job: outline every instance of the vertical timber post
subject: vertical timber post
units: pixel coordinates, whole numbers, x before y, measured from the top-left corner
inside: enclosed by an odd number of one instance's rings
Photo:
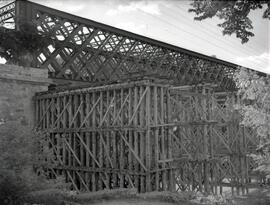
[[[154,133],[155,141],[154,145],[155,161],[155,170],[156,168],[155,175],[155,191],[159,191],[159,170],[158,172],[159,167],[158,163],[159,157],[159,143],[158,126],[157,128],[158,122],[158,97],[157,86],[154,86],[153,95],[154,105],[154,123],[156,127],[155,128]]]
[[[203,126],[203,134],[204,158],[204,164],[205,162],[204,169],[204,184],[205,192],[208,193],[209,191],[209,164],[208,149],[208,145],[207,124],[205,124]],[[202,92],[202,97],[203,117],[204,123],[206,123],[207,119],[207,115],[206,114],[207,110],[206,105],[207,107],[206,94],[206,89],[204,86]]]
[[[173,170],[173,162],[170,162],[169,173],[169,188],[168,186],[169,191],[175,191],[175,178],[174,174],[175,170]],[[167,103],[167,122],[168,124],[172,122],[171,115],[172,113],[171,108],[170,93],[168,88],[166,88],[167,97],[166,95]],[[169,127],[168,126],[166,132],[168,139],[168,158],[171,159],[173,158],[172,153],[173,146],[172,137],[170,133]]]
[[[146,192],[152,191],[151,190],[151,178],[150,174],[151,158],[151,153],[150,140],[151,134],[150,121],[151,117],[150,104],[151,92],[150,85],[147,85],[146,87],[147,91],[146,96],[146,124],[147,128],[146,135],[146,166],[147,170],[146,175]]]

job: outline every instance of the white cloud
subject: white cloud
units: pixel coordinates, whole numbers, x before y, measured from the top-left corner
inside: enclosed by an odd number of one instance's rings
[[[53,8],[69,13],[74,13],[82,11],[85,7],[86,6],[82,3],[67,3],[60,1],[50,1],[45,5],[52,8]]]
[[[146,25],[145,24],[137,25],[132,22],[123,22],[116,24],[117,29],[118,28],[122,28],[121,29],[137,33],[139,33],[143,32],[144,29],[146,29]]]
[[[106,14],[111,16],[116,15],[122,13],[137,11],[139,10],[144,12],[147,13],[154,15],[160,15],[160,10],[158,2],[139,1],[138,1],[134,2],[131,2],[127,5],[118,5],[117,8],[108,10],[106,13]]]
[[[248,67],[255,68],[253,69],[259,70],[263,72],[269,73],[270,75],[270,53],[265,52],[259,55],[256,55],[244,57],[237,57],[236,60],[239,64],[243,64],[247,66]],[[248,66],[249,65],[251,66]]]

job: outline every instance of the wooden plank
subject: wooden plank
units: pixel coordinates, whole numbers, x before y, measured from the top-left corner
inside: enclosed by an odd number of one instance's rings
[[[154,146],[154,151],[155,169],[157,170],[155,174],[155,190],[158,191],[159,191],[159,170],[158,172],[159,166],[158,162],[159,158],[159,151],[160,153],[159,146],[159,140],[158,127],[156,127],[154,131],[154,139],[155,137]],[[158,87],[156,86],[154,86],[153,95],[154,117],[154,124],[157,125],[158,123],[158,90],[157,92]]]
[[[84,147],[80,142],[79,146],[80,144],[80,159],[82,166],[86,166],[85,151]],[[83,142],[86,142],[86,136],[85,138],[86,133],[84,132],[80,132],[81,137]]]
[[[138,137],[138,131],[136,130],[134,130],[134,150],[137,156],[139,156],[139,150],[138,152],[139,147],[137,146],[139,146]],[[134,88],[134,98],[133,107],[137,107],[136,106],[138,102],[138,88],[136,85]],[[134,176],[135,179],[134,183],[136,188],[140,187],[139,186],[139,176]],[[139,170],[139,166],[138,162],[134,160],[134,164],[135,172],[138,172]],[[136,114],[134,118],[134,123],[133,123],[135,127],[138,125],[138,114]]]
[[[83,115],[83,120],[87,114],[88,112],[89,114],[91,104],[90,99],[90,94],[88,93],[86,93],[85,98],[86,105],[85,109],[85,113]],[[86,141],[86,145],[87,149],[91,149],[91,146],[90,141],[91,143],[90,137],[91,137],[89,132],[86,132],[85,135]],[[85,157],[86,163],[86,167],[90,167],[91,166],[90,164],[90,160],[89,153],[88,155],[86,150]],[[91,121],[90,123],[90,119],[86,121],[86,127],[90,127]]]
[[[91,110],[93,114],[92,115],[92,127],[96,127],[96,111],[95,107],[97,106],[96,99],[96,94],[94,91],[92,94],[92,106]],[[91,132],[92,146],[93,158],[96,159],[97,159],[97,147],[96,132]],[[92,177],[92,191],[96,191],[98,189],[97,182],[98,184],[98,179],[95,177],[99,175],[95,172],[93,172]],[[96,166],[96,164],[94,160],[92,160],[92,167],[95,168]],[[100,99],[100,97],[99,97],[97,101],[98,103]],[[89,113],[87,113],[87,116],[90,116]]]
[[[119,158],[120,158],[119,161],[119,167],[121,172],[120,175],[119,184],[120,182],[120,188],[123,188],[124,186],[124,176],[122,170],[123,172],[124,166],[124,143],[121,137],[119,136],[120,146],[119,155],[120,155]],[[124,108],[124,103],[125,105],[124,98],[124,90],[125,89],[121,88],[120,98],[121,102],[121,106]],[[124,124],[124,112],[121,112],[120,119],[121,126],[125,125]],[[118,131],[118,136],[119,134],[119,133]],[[128,95],[126,98],[127,99]]]
[[[126,144],[133,155],[137,160],[141,166],[146,172],[147,170],[147,169],[144,164],[142,160],[140,158],[135,152],[134,150],[129,143],[126,138],[123,134],[123,133],[119,131],[121,137],[125,143]]]
[[[68,149],[66,149],[68,154],[68,165],[71,166],[73,165],[72,160],[73,160],[72,157],[71,151]],[[70,133],[66,134],[69,136],[67,138],[70,143],[71,143],[72,139],[72,134]]]
[[[151,183],[151,177],[150,173],[151,165],[151,154],[150,135],[151,133],[150,126],[151,112],[150,107],[151,93],[150,86],[147,86],[146,91],[147,89],[146,100],[146,105],[145,103],[146,109],[145,107],[146,115],[146,126],[148,127],[146,133],[146,145],[145,143],[146,149],[146,167],[148,174],[147,172],[146,179],[146,192],[150,192],[152,190]]]
[[[80,181],[79,179],[80,183],[80,189],[84,191],[89,191],[89,189],[86,183],[85,182],[85,172],[81,171],[82,172],[77,172],[77,176],[78,174]],[[81,166],[85,167],[86,165],[85,153],[86,154],[83,144],[82,146],[82,143],[78,143],[79,147],[79,153],[78,153],[80,157]],[[79,135],[80,135],[83,142],[86,142],[85,136],[85,132],[80,132]],[[80,96],[80,101],[83,101],[82,96]],[[82,110],[81,113],[82,115]],[[80,117],[81,119],[81,114]]]
[[[145,158],[145,141],[144,132],[139,132],[140,147],[140,151],[139,155],[142,162],[142,164],[144,164]],[[139,121],[140,127],[144,126],[145,124],[145,119],[144,117],[145,113],[144,106],[142,105],[139,110],[140,114],[140,118]],[[144,193],[146,189],[145,184],[145,177],[142,175],[141,174],[140,181],[140,192]],[[141,97],[143,96],[144,88],[143,86],[140,86],[139,91],[140,95],[140,99],[144,99]],[[147,169],[142,167],[140,163],[140,172],[145,172],[146,170]]]
[[[85,113],[84,115],[86,105],[85,94],[80,93],[79,98],[80,103],[82,104],[79,109],[78,123],[78,127],[81,127],[82,120],[84,119]]]
[[[111,132],[109,131],[104,131],[104,135],[102,139],[104,148],[105,156],[104,154],[104,159],[105,161],[104,166],[106,169],[113,168],[112,159],[111,160],[110,149],[110,138]],[[106,100],[105,109],[106,111],[101,122],[100,121],[100,126],[102,126],[103,122],[106,121],[105,126],[109,126],[110,122],[110,117],[109,112],[112,110],[113,100],[110,99],[110,92],[108,89],[106,92]],[[109,173],[108,175],[108,185],[106,185],[110,188],[111,175]],[[106,118],[107,114],[109,116]]]
[[[148,86],[140,96],[140,99],[136,107],[133,111],[133,113],[130,119],[129,120],[129,126],[131,124],[134,118],[137,113],[138,110],[142,103],[142,101],[143,101],[146,94],[149,88]]]
[[[89,157],[90,155],[92,159],[96,164],[97,166],[98,164],[98,167],[101,167],[99,168],[103,167],[99,162],[99,160],[98,162],[94,154],[95,153],[92,153],[87,145],[87,143],[86,145],[82,138],[77,132],[76,135],[80,141],[81,143],[84,147],[89,155]]]
[[[84,120],[89,112],[90,112],[91,108],[90,110],[91,104],[90,97],[90,93],[86,93],[85,98],[86,105],[85,108],[85,112],[82,117],[82,121],[80,125],[80,129],[81,128],[83,123],[84,123]],[[85,125],[86,127],[90,127],[91,123],[91,120],[93,119],[89,118],[88,119],[87,121],[86,119]]]
[[[104,132],[100,131],[99,130],[100,136],[99,134],[100,138],[101,144],[102,145],[104,149],[103,148],[103,152],[105,167],[112,168],[113,166],[112,160],[109,152],[111,151],[109,149],[110,145],[108,141],[107,142],[103,139],[108,137],[105,137],[110,135],[107,133],[110,131],[104,131]],[[107,160],[105,160],[105,159],[105,154],[107,158]],[[108,165],[107,163],[106,161],[108,161]],[[103,134],[105,133],[105,135]]]
[[[80,183],[84,186],[85,190],[89,192],[90,191],[86,183],[85,182],[85,181],[81,175],[78,171],[75,171],[75,172],[79,178]],[[81,189],[82,191],[82,188]]]
[[[63,139],[64,142],[67,147],[72,154],[73,156],[72,158],[76,160],[76,161],[80,166],[82,165],[81,162],[78,157],[76,151],[76,141],[74,135],[73,138],[73,146],[68,143],[66,139]],[[76,166],[75,162],[74,164],[73,162],[73,166]]]
[[[91,114],[95,115],[96,114],[95,110],[96,112],[96,108],[101,100],[101,97],[99,97],[94,103],[92,106],[91,110],[87,113],[82,123],[81,122],[81,126],[78,128],[81,129],[84,124],[84,122],[85,124]]]
[[[61,104],[60,97],[61,96],[57,97],[56,98],[56,120],[54,124],[56,123],[56,127],[60,128],[61,126],[61,117],[63,116],[60,116],[61,112],[61,106],[60,102]]]
[[[63,99],[63,111],[62,109],[63,115],[63,128],[66,128],[67,126],[68,121],[67,120],[67,116],[68,118],[67,114],[67,110],[69,102],[68,98],[69,100],[68,96],[64,96]]]
[[[160,110],[161,124],[163,124],[165,123],[164,118],[165,118],[164,111],[165,113],[164,106],[165,103],[164,98],[164,91],[162,86],[160,89],[160,97],[161,105]],[[166,159],[166,156],[165,151],[166,153],[165,146],[165,142],[164,127],[161,127],[161,158],[162,160]],[[166,171],[162,171],[162,190],[164,191],[166,190],[167,182],[166,175]],[[162,168],[164,169],[165,167],[165,163],[162,163]]]
[[[68,106],[68,118],[69,120],[68,127],[71,128],[71,121],[73,114],[73,109],[72,109],[74,101],[73,102],[73,97],[71,94],[69,97],[70,102]]]
[[[99,164],[100,162],[101,166],[103,166],[104,158],[104,152],[103,148],[102,139],[103,132],[99,132],[97,136],[98,136],[97,141],[98,139],[98,145],[99,155],[98,159],[99,157]],[[103,109],[104,105],[103,103],[104,99],[103,95],[103,91],[101,91],[100,94],[99,112],[100,116],[99,117],[99,124],[102,121],[103,117]],[[103,184],[101,179],[102,179],[103,174],[101,171],[99,174],[99,179],[98,184],[99,182],[98,186],[99,190],[102,190],[103,188]]]
[[[171,163],[169,163],[170,169],[168,172],[169,172],[169,191],[173,191],[174,192],[176,188],[175,183],[175,170],[172,169],[173,164]],[[169,123],[173,121],[172,117],[172,113],[171,100],[170,94],[168,89],[166,89],[167,105],[167,123]],[[172,136],[171,136],[169,131],[167,127],[167,129],[166,134],[168,138],[168,157],[169,159],[173,158],[173,145]]]
[[[86,145],[87,149],[91,150],[89,149],[91,149],[91,144],[90,137],[91,137],[89,132],[86,132],[85,135]],[[87,167],[91,167],[91,163],[89,155],[87,152],[87,150],[85,150],[85,166]],[[90,177],[91,173],[90,172],[86,172],[86,177],[85,175],[86,181],[86,183],[89,189],[91,189],[92,192],[92,187],[90,183]]]
[[[129,147],[128,154],[128,168],[130,171],[133,170],[133,158],[132,153],[134,153],[130,150],[133,150],[133,141],[132,132],[130,129],[128,132],[127,130],[128,147]],[[133,124],[133,120],[131,119],[132,115],[133,107],[133,101],[132,103],[133,98],[133,94],[132,89],[134,89],[130,87],[128,90],[129,94],[129,98],[128,111],[128,118],[129,124]],[[131,185],[129,182],[129,187],[131,187]],[[136,113],[135,114],[136,116]]]
[[[123,114],[123,110],[125,106],[125,105],[128,101],[129,97],[129,95],[126,96],[124,100],[122,98],[124,94],[122,93],[123,91],[123,89],[121,89],[121,97],[120,95],[121,101],[121,107],[118,112],[115,118],[114,119],[112,126],[113,125],[117,124],[117,122],[118,118],[120,121],[120,126],[122,122],[122,120],[121,114]],[[123,124],[122,125],[123,127]]]
[[[90,138],[90,136],[91,138],[90,133],[86,133],[85,136],[86,134],[86,141],[85,148],[86,152],[90,153],[88,152],[90,151],[92,154],[92,156],[86,153],[85,157],[86,159],[85,167],[86,165],[86,167],[90,167],[91,166],[90,164],[91,160],[90,162],[90,156],[95,159],[94,155],[90,150],[91,149]]]
[[[116,135],[116,131],[113,131],[111,137],[112,137],[111,141],[112,145],[112,150],[111,150],[113,157],[112,155],[113,167],[111,167],[117,169],[117,144]],[[114,100],[113,111],[112,121],[113,123],[116,117],[117,111],[117,100]],[[112,185],[113,187],[111,188],[116,188],[117,186],[117,174],[113,174]],[[115,89],[113,92],[113,98],[115,99],[117,98],[117,94]]]
[[[75,133],[72,133],[72,143],[70,147],[69,148],[71,152],[73,161],[73,165],[76,166],[81,165],[80,161],[77,156],[77,143],[75,135]],[[76,180],[76,175],[75,171],[72,171],[72,176],[74,180]],[[78,187],[79,189],[79,184],[77,183],[76,184]],[[68,148],[68,144],[65,143],[67,146]],[[76,181],[74,181],[76,182],[78,181]]]
[[[204,125],[203,128],[203,147],[204,157],[206,161],[205,160],[204,173],[204,186],[206,193],[209,193],[210,184],[209,179],[209,175],[210,169],[208,161],[209,156],[208,145],[208,130],[207,125]],[[202,116],[203,120],[207,121],[206,111],[207,113],[207,103],[206,98],[202,98],[201,100],[202,108]],[[206,92],[205,88],[203,88],[202,93],[204,96],[206,93]]]
[[[74,104],[75,102],[74,107],[76,111],[74,114],[70,124],[71,124],[71,127],[74,123],[74,127],[80,127],[80,129],[83,125],[81,124],[80,126],[79,121],[80,115],[78,115],[83,104],[83,101],[80,102],[80,104],[78,104],[79,102],[79,98],[76,94],[74,97],[75,99]]]
[[[103,124],[106,119],[107,116],[112,108],[112,106],[114,102],[115,99],[113,97],[110,102],[110,104],[108,101],[107,105],[107,109],[103,117],[100,122],[99,127],[102,127]],[[106,92],[109,93],[109,91]],[[109,122],[108,119],[107,121]],[[109,125],[108,123],[107,126]]]

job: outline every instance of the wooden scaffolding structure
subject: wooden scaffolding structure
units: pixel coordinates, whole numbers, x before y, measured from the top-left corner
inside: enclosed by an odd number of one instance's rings
[[[196,190],[216,193],[221,192],[224,186],[229,186],[234,191],[245,192],[250,183],[250,163],[246,153],[254,151],[253,136],[240,126],[232,108],[234,97],[226,95],[225,98],[213,92],[212,88],[203,87],[174,87],[167,84],[154,82],[150,80],[143,80],[133,82],[116,84],[58,92],[41,93],[36,96],[36,120],[38,128],[48,133],[48,144],[58,162],[52,166],[52,172],[56,175],[63,174],[72,185],[73,189],[79,191],[94,191],[119,187],[135,187],[141,192],[168,190],[172,191],[185,190]]]

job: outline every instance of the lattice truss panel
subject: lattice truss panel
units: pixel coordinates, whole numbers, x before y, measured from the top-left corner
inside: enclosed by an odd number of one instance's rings
[[[53,164],[52,172],[56,174],[64,174],[66,180],[72,183],[72,188],[76,190],[87,191],[94,191],[106,188],[125,187],[136,187],[141,192],[156,190],[172,190],[174,186],[172,171],[170,164],[165,159],[172,159],[171,141],[168,135],[168,130],[164,126],[168,120],[168,108],[167,87],[160,85],[152,85],[151,83],[142,81],[143,82],[107,86],[49,94],[37,96],[36,101],[36,111],[37,127],[42,130],[48,133],[48,140],[49,148],[54,154],[57,160]]]
[[[3,26],[4,25],[9,28],[13,28],[14,30],[14,25],[15,9],[15,2],[13,2],[1,8],[0,9],[0,26]]]
[[[36,53],[36,66],[49,69],[51,77],[56,78],[95,82],[103,82],[118,81],[122,79],[145,76],[152,76],[172,79],[178,84],[195,84],[203,82],[215,82],[229,89],[234,86],[232,76],[235,70],[235,66],[225,62],[183,49],[124,31],[65,13],[30,2],[24,1],[18,1],[16,4],[18,18],[27,19],[27,21],[32,22],[37,26],[38,31],[50,35],[56,40],[55,43],[39,49]],[[8,10],[6,14],[12,16],[14,10]],[[6,13],[3,9],[2,16]]]
[[[204,88],[196,89],[195,91],[182,89],[171,89],[170,94],[171,99],[172,119],[180,124],[175,126],[171,133],[174,147],[174,159],[176,159],[176,165],[178,168],[175,173],[178,190],[187,190],[210,191],[215,193],[222,192],[223,187],[231,187],[232,192],[240,192],[245,193],[250,181],[250,176],[253,163],[247,154],[254,152],[257,143],[255,134],[250,130],[239,125],[239,114],[235,111],[234,106],[237,102],[238,98],[235,94],[225,93],[212,93],[211,89]]]

